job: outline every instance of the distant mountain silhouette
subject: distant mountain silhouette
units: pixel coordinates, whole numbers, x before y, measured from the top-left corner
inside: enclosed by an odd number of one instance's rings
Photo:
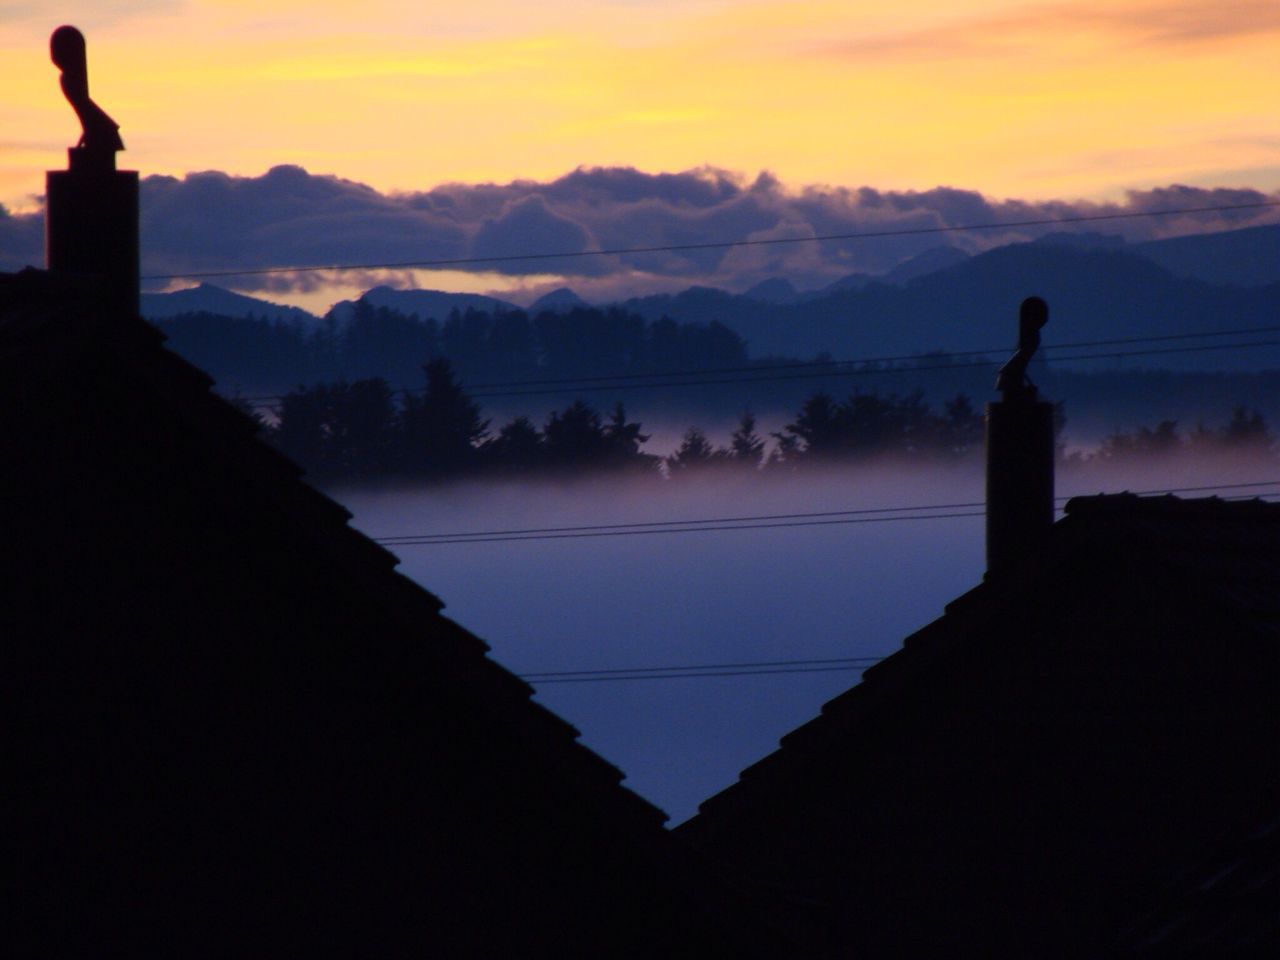
[[[1038,245],[1065,246],[1080,249],[1118,249],[1126,246],[1126,241],[1122,236],[1092,232],[1077,232],[1058,231],[1047,233],[1029,242]]]
[[[701,285],[676,293],[631,298],[617,305],[652,322],[665,316],[682,324],[720,322],[747,340],[751,357],[811,357],[823,351],[842,358],[984,348],[999,352],[1010,347],[998,319],[1015,313],[1021,298],[1032,293],[1048,298],[1054,315],[1045,343],[1143,336],[1268,325],[1280,314],[1280,225],[1131,245],[1103,233],[1054,233],[1028,243],[1004,246],[973,257],[952,247],[937,247],[907,260],[880,277],[854,273],[821,290],[800,293],[787,277],[769,278],[740,295]],[[143,314],[153,319],[198,311],[225,316],[315,320],[311,314],[205,284],[185,292],[143,295]],[[444,322],[452,310],[513,311],[518,307],[495,297],[379,286],[363,295],[369,304]],[[1128,365],[1183,370],[1250,370],[1277,366],[1275,350],[1172,354],[1128,361]],[[585,305],[567,286],[544,295],[529,310],[563,312]],[[352,301],[342,301],[331,312],[341,324],[351,318]]]
[[[896,265],[879,279],[883,282],[900,285],[916,279],[960,264],[969,259],[970,255],[954,247],[940,246],[931,248]]]
[[[1280,283],[1280,224],[1218,233],[1175,238],[1133,245],[1131,249],[1177,275],[1221,284],[1243,286],[1261,286]]]
[[[308,325],[318,323],[319,318],[303,309],[236,293],[215,285],[203,283],[195,287],[168,293],[145,293],[141,295],[141,314],[150,321],[191,313],[207,313],[236,318],[256,317],[274,322],[287,322],[298,321]]]
[[[816,291],[811,291],[806,294],[806,299],[816,299],[824,295],[844,290],[859,289],[881,278],[877,275],[861,272],[855,272],[845,276]]]
[[[827,295],[843,291],[861,289],[873,283],[901,285],[918,278],[963,263],[970,255],[954,247],[948,246],[938,246],[926,250],[901,262],[883,274],[877,275],[860,272],[852,273],[820,289],[803,293],[799,300],[815,300]]]
[[[531,316],[543,312],[565,312],[577,308],[587,307],[591,305],[568,287],[562,287],[543,295],[531,303],[527,311]]]
[[[379,286],[366,291],[361,298],[374,307],[384,307],[408,315],[416,314],[422,319],[434,318],[443,322],[452,310],[464,311],[472,309],[488,312],[518,310],[516,305],[493,297],[467,293],[452,293],[430,290],[399,290],[386,286]],[[328,313],[340,322],[344,322],[350,318],[353,302],[346,299],[334,305]]]
[[[681,293],[631,299],[624,306],[652,320],[664,314],[680,322],[720,321],[746,339],[753,357],[780,355],[809,357],[825,350],[838,358],[989,348],[998,351],[1010,346],[997,319],[1016,313],[1020,299],[1031,293],[1045,297],[1053,306],[1052,327],[1046,333],[1046,343],[1156,335],[1266,325],[1280,315],[1280,283],[1250,288],[1226,286],[1175,275],[1128,247],[1043,243],[1004,246],[894,286],[882,280],[836,290],[792,304],[769,303],[708,288],[691,288]],[[1256,369],[1276,366],[1274,351],[1168,354],[1141,365],[1178,369]]]
[[[744,292],[741,296],[769,303],[788,304],[797,302],[803,296],[789,279],[782,277],[773,277],[757,283]]]

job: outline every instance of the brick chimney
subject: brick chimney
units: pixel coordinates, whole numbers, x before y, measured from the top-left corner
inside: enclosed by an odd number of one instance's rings
[[[1026,376],[1027,366],[1040,341],[1039,331],[1048,320],[1048,305],[1038,297],[1029,297],[1021,303],[1018,348],[999,373],[996,385],[1003,399],[986,404],[986,538],[987,576],[999,575],[1035,553],[1054,521],[1054,437],[1052,404],[1039,399],[1035,387]]]

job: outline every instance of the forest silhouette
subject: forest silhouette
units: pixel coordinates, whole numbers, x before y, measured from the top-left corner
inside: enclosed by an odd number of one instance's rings
[[[320,482],[368,482],[394,480],[441,482],[475,478],[537,475],[566,478],[598,474],[675,481],[720,470],[777,475],[821,466],[865,464],[887,460],[917,466],[964,462],[982,453],[983,415],[968,395],[958,394],[935,410],[918,390],[901,396],[854,391],[841,399],[822,389],[811,393],[781,430],[762,436],[752,411],[743,411],[726,445],[715,445],[701,427],[689,426],[676,450],[664,457],[643,449],[650,436],[618,400],[604,413],[581,398],[551,412],[540,422],[523,413],[496,427],[464,389],[449,359],[437,356],[422,367],[425,389],[394,391],[384,379],[343,380],[297,388],[282,399],[275,422],[262,421],[267,439]],[[1069,453],[1060,445],[1059,457],[1070,463],[1118,464],[1142,458],[1241,452],[1268,459],[1277,456],[1275,439],[1262,413],[1239,404],[1223,426],[1198,425],[1183,431],[1174,420],[1108,434],[1095,451]],[[1067,417],[1059,404],[1054,428],[1060,437]],[[240,403],[245,412],[258,417],[250,405]]]
[[[673,424],[728,424],[747,408],[772,423],[796,410],[817,387],[841,395],[857,382],[867,394],[906,396],[916,392],[940,411],[960,393],[978,403],[989,397],[999,359],[934,351],[896,360],[842,362],[825,353],[807,357],[756,354],[739,334],[717,321],[677,321],[663,315],[651,320],[624,307],[580,307],[566,311],[454,309],[440,321],[359,300],[317,322],[190,312],[154,320],[172,348],[215,378],[225,396],[247,398],[256,409],[279,411],[282,396],[303,386],[382,379],[392,391],[423,389],[423,363],[447,357],[458,381],[500,421],[522,414],[536,419],[585,395],[606,411],[620,397],[668,429]],[[1049,396],[1068,403],[1075,430],[1095,440],[1106,431],[1166,416],[1190,424],[1206,417],[1219,420],[1238,404],[1270,411],[1280,395],[1280,371],[1175,371],[1139,368],[1128,362],[1085,370],[1037,359],[1033,376]],[[1164,397],[1163,409],[1151,410],[1152,396]]]

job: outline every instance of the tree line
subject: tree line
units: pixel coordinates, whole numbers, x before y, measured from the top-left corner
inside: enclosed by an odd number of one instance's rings
[[[854,391],[841,399],[821,389],[809,395],[783,429],[763,436],[752,413],[744,411],[726,445],[715,445],[700,427],[689,427],[675,451],[664,457],[643,450],[649,436],[619,401],[603,413],[581,398],[548,414],[541,423],[520,414],[495,427],[469,395],[448,358],[435,358],[422,367],[426,383],[420,390],[394,390],[382,377],[298,387],[283,397],[272,419],[262,421],[268,440],[320,482],[367,482],[397,479],[436,482],[484,476],[551,475],[570,476],[596,472],[678,479],[717,470],[784,472],[888,457],[909,462],[958,462],[982,451],[983,416],[967,396],[960,393],[934,410],[918,390],[901,396]],[[1226,425],[1180,430],[1175,420],[1107,435],[1096,450],[1065,457],[1068,462],[1114,463],[1141,457],[1232,451],[1275,455],[1276,443],[1261,412],[1237,405]],[[1059,406],[1056,426],[1060,433],[1065,419]]]
[[[456,374],[478,392],[481,385],[538,382],[548,405],[565,406],[579,394],[566,381],[578,378],[673,374],[670,388],[646,390],[647,415],[696,422],[708,417],[722,423],[746,407],[771,420],[797,409],[818,385],[839,392],[855,377],[869,392],[905,395],[917,390],[938,409],[954,396],[987,397],[1001,356],[985,367],[976,356],[957,358],[936,350],[904,361],[839,364],[826,354],[815,357],[755,356],[736,332],[721,322],[679,322],[663,316],[651,321],[625,309],[581,308],[564,312],[455,310],[440,320],[406,314],[361,300],[334,310],[317,324],[192,313],[156,321],[171,348],[214,377],[227,393],[281,395],[297,384],[352,382],[381,378],[394,389],[419,388],[424,360],[448,358]],[[1080,422],[1141,422],[1154,395],[1166,398],[1166,413],[1190,419],[1203,409],[1225,409],[1233,401],[1272,410],[1280,400],[1280,369],[1236,373],[1117,369],[1076,370],[1049,364],[1035,378],[1045,396],[1067,401]],[[484,390],[490,415],[503,418],[525,411],[523,396],[500,396],[501,388]],[[697,376],[695,372],[728,369],[742,372],[731,376]]]
[[[1266,457],[1277,453],[1276,441],[1262,413],[1243,405],[1235,405],[1225,425],[1216,427],[1199,422],[1189,429],[1180,428],[1177,421],[1165,419],[1152,426],[1141,426],[1131,431],[1115,431],[1105,436],[1097,449],[1089,452],[1073,452],[1068,459],[1075,463],[1119,464],[1143,459],[1233,453]]]
[[[564,312],[452,310],[442,322],[372,305],[362,299],[350,305],[341,320],[331,311],[319,325],[192,313],[156,321],[172,348],[219,380],[255,392],[275,391],[288,384],[383,379],[397,389],[419,384],[423,360],[448,358],[457,374],[469,383],[539,378],[570,378],[663,373],[742,366],[748,362],[746,342],[721,322],[679,323],[664,316],[652,322],[621,308],[577,308]]]

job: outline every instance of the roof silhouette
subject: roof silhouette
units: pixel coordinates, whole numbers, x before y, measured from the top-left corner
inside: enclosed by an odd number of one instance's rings
[[[819,716],[783,737],[779,749],[742,772],[739,781],[708,801],[676,833],[717,858],[736,876],[777,898],[773,915],[819,956],[911,956],[956,955],[1059,957],[1159,955],[1153,924],[1141,920],[1162,910],[1200,913],[1184,929],[1219,928],[1219,946],[1235,937],[1254,946],[1278,947],[1280,926],[1248,920],[1250,908],[1224,886],[1222,897],[1180,900],[1161,890],[1207,855],[1231,820],[1269,796],[1263,821],[1274,824],[1280,729],[1280,504],[1122,495],[1075,498],[1036,555],[953,601],[942,617],[906,639],[902,650],[865,672],[862,682],[824,705]],[[1277,844],[1252,840],[1253,877],[1269,874],[1275,892]]]
[[[785,943],[749,917],[736,893],[663,829],[663,813],[620,785],[621,772],[576,742],[577,730],[530,700],[531,688],[486,657],[486,644],[441,614],[441,601],[395,571],[397,558],[348,526],[348,512],[301,481],[298,468],[255,438],[255,422],[209,392],[210,379],[163,347],[161,334],[137,318],[103,315],[95,282],[32,271],[0,276],[0,554],[3,699],[7,710],[7,832],[13,838],[10,945],[42,955],[74,956],[104,950],[136,955],[603,956],[780,956]]]
[[[1280,781],[1274,781],[1258,796],[1258,803],[1235,816],[1224,816],[1224,831],[1206,850],[1189,862],[1153,900],[1151,908],[1121,934],[1122,952],[1140,958],[1271,956],[1280,940]]]

